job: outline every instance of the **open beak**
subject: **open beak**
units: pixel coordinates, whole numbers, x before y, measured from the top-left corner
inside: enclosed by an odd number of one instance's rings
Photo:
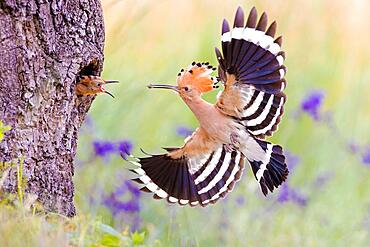
[[[103,92],[109,95],[113,98],[115,98],[114,95],[107,91],[105,91]]]
[[[149,84],[147,87],[150,89],[155,88],[170,89],[175,91],[178,92],[179,90],[178,86],[169,85],[163,84]]]
[[[119,83],[119,81],[117,80],[104,80],[105,84],[115,83]],[[102,89],[103,92],[109,95],[113,98],[115,98],[114,95],[104,89]]]
[[[117,80],[105,80],[105,84],[115,83],[119,83],[119,81]]]

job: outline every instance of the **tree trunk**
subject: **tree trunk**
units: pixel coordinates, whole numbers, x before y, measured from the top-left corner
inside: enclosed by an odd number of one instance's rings
[[[76,146],[79,129],[92,102],[94,97],[77,97],[75,93],[76,80],[79,75],[100,75],[103,61],[104,29],[102,10],[99,0],[54,0],[50,1],[32,0],[0,0],[0,120],[13,129],[5,134],[5,138],[0,145],[0,161],[18,163],[20,159],[24,158],[24,174],[27,179],[26,192],[35,193],[46,210],[57,212],[69,216],[75,215],[75,208],[73,202],[74,188],[72,178],[74,172],[73,163],[76,152]],[[13,169],[4,186],[7,191],[15,192],[17,187],[16,169]]]

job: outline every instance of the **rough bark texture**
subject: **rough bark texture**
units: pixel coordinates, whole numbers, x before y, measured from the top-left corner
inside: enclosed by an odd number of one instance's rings
[[[5,139],[0,144],[0,161],[11,162],[18,162],[21,157],[25,157],[24,168],[24,173],[28,181],[27,191],[38,195],[39,201],[43,204],[45,209],[58,212],[68,216],[76,215],[73,201],[74,188],[72,178],[74,172],[73,161],[75,156],[78,130],[92,102],[93,97],[84,97],[78,98],[75,93],[76,80],[79,74],[99,75],[101,70],[103,58],[104,29],[101,5],[99,0],[55,0],[51,1],[33,0],[0,0],[0,119],[6,124],[11,126],[12,130],[6,133]],[[14,192],[17,186],[15,168],[4,186],[6,190]]]

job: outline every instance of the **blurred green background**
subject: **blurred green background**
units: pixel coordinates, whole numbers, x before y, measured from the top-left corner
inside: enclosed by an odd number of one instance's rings
[[[174,246],[366,246],[370,240],[370,169],[365,163],[366,148],[370,141],[370,96],[370,28],[370,1],[302,1],[223,1],[219,0],[185,1],[130,1],[103,1],[106,31],[105,59],[103,77],[107,79],[118,79],[121,83],[108,88],[115,94],[116,100],[105,95],[97,96],[89,114],[92,125],[81,132],[75,178],[77,211],[101,216],[104,221],[119,228],[130,224],[130,212],[112,216],[108,207],[104,206],[102,194],[116,190],[129,175],[124,168],[128,164],[115,154],[108,158],[95,158],[93,162],[89,162],[94,151],[91,142],[95,140],[117,141],[127,139],[133,141],[133,155],[142,156],[139,147],[151,153],[162,153],[162,146],[181,146],[184,139],[176,134],[177,126],[197,127],[196,119],[177,95],[166,91],[151,91],[146,88],[147,83],[159,82],[174,83],[178,72],[193,61],[207,61],[216,66],[214,46],[220,47],[220,30],[223,17],[232,22],[237,7],[241,5],[246,13],[255,5],[260,15],[265,10],[271,23],[275,19],[278,24],[278,33],[283,35],[283,48],[287,55],[286,61],[288,82],[286,111],[277,133],[270,140],[285,147],[296,165],[291,171],[288,181],[290,195],[283,201],[281,189],[265,198],[262,194],[248,166],[242,179],[227,198],[205,208],[192,208],[167,205],[164,201],[153,200],[150,195],[142,193],[140,197],[139,228],[148,232],[147,245]],[[324,101],[319,110],[323,117],[318,121],[305,114],[301,114],[300,105],[312,90],[320,90],[325,93]],[[203,96],[210,102],[215,102],[216,91]]]
[[[81,129],[75,166],[75,202],[81,223],[77,223],[78,236],[59,234],[55,239],[75,238],[77,246],[117,246],[112,244],[92,245],[90,234],[83,222],[93,219],[112,227],[124,235],[137,230],[145,233],[145,246],[368,246],[370,241],[370,96],[370,2],[366,0],[343,1],[319,0],[310,1],[298,0],[227,1],[217,0],[103,0],[106,32],[105,55],[103,79],[118,79],[122,83],[106,86],[117,98],[100,95],[94,101],[85,123]],[[216,65],[214,46],[220,47],[221,20],[225,18],[232,22],[237,6],[242,6],[247,14],[252,6],[256,6],[258,13],[267,12],[270,24],[275,19],[278,24],[278,35],[283,34],[283,49],[286,53],[288,101],[285,106],[285,113],[277,133],[269,140],[283,146],[287,152],[290,174],[286,184],[267,197],[262,195],[248,165],[241,180],[227,198],[205,208],[168,205],[165,201],[153,200],[148,193],[138,193],[136,184],[129,183],[128,163],[120,158],[116,149],[123,140],[133,155],[142,156],[141,148],[150,153],[162,153],[161,147],[182,146],[184,138],[177,133],[179,127],[195,129],[198,123],[191,112],[176,94],[159,90],[150,91],[145,87],[149,83],[175,83],[177,73],[194,61],[207,62]],[[315,118],[302,108],[303,103],[311,102],[319,117]],[[210,102],[215,102],[216,91],[203,96]]]

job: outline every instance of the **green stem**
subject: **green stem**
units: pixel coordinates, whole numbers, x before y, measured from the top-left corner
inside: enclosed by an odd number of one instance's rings
[[[18,198],[21,204],[22,206],[23,204],[23,185],[23,164],[24,160],[25,159],[21,158],[18,166],[17,167],[17,184]]]

